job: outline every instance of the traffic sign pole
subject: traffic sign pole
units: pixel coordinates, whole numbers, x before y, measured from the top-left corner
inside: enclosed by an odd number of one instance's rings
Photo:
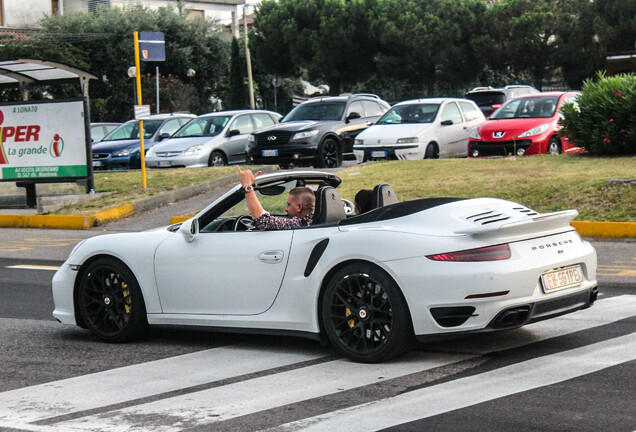
[[[136,73],[137,93],[137,105],[142,106],[141,74],[140,66],[139,47],[139,39],[138,32],[134,32],[135,56]],[[145,158],[144,139],[143,120],[139,119],[139,124],[140,150],[140,154],[142,177],[142,186],[145,191],[146,188],[146,177]]]

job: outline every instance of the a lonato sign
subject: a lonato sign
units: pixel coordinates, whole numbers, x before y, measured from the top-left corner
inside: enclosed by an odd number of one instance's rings
[[[6,105],[0,105],[0,181],[11,181],[86,178],[88,157],[86,143],[83,100],[72,100],[71,101],[39,103],[26,103]]]

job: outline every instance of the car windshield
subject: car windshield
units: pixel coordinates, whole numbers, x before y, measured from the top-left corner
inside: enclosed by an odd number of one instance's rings
[[[231,118],[231,116],[208,116],[194,119],[189,122],[179,129],[171,138],[201,137],[210,137],[218,135],[224,128]]]
[[[511,100],[497,110],[489,119],[501,119],[526,118],[550,118],[554,116],[559,98],[558,96],[536,96],[532,97],[524,97]]]
[[[113,141],[122,140],[139,139],[139,120],[132,120],[119,126],[103,138],[102,141]],[[164,120],[143,120],[144,138],[149,138],[153,136]]]
[[[382,116],[376,124],[380,125],[397,124],[431,123],[434,121],[440,106],[441,105],[437,103],[419,103],[413,104],[397,105],[391,108],[387,113]]]
[[[332,103],[312,103],[302,104],[293,109],[281,122],[282,123],[294,121],[303,121],[310,120],[325,121],[332,120],[336,121],[341,119],[345,108],[345,102],[337,103],[330,102]]]
[[[504,103],[506,99],[505,94],[501,92],[493,91],[484,91],[482,92],[478,92],[470,93],[466,94],[466,98],[471,100],[475,102],[478,106],[486,106],[499,105]]]

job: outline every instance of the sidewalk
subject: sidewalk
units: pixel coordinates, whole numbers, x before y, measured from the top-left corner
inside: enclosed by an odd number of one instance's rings
[[[238,175],[232,175],[218,179],[149,198],[123,204],[117,207],[87,215],[45,215],[37,214],[37,209],[0,209],[0,228],[37,228],[83,230],[124,219],[133,215],[167,206],[220,188],[227,188],[237,183]],[[571,225],[584,237],[615,239],[636,239],[636,222],[611,222],[575,221]],[[182,215],[174,215],[164,224],[171,224],[181,222],[187,219],[191,214]],[[273,171],[275,167],[267,166],[259,169],[265,172]]]

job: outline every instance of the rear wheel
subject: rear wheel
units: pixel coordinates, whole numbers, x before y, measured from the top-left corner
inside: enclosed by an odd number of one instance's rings
[[[549,140],[547,148],[547,154],[561,154],[562,150],[560,141],[557,137],[553,137]]]
[[[427,147],[425,152],[424,159],[438,159],[439,157],[439,151],[437,147],[434,143],[429,143]]]
[[[380,362],[400,355],[407,349],[411,333],[410,318],[406,302],[396,283],[384,272],[376,267],[366,263],[359,263],[346,266],[335,274],[329,282],[322,300],[322,318],[325,330],[334,347],[346,356],[355,361],[370,363]]]
[[[342,161],[342,155],[338,144],[333,138],[327,138],[322,141],[318,147],[317,151],[316,160],[316,167],[321,168],[335,168],[341,165]]]
[[[212,167],[217,166],[225,166],[227,165],[227,161],[225,157],[221,152],[217,151],[213,151],[209,157],[208,166]]]
[[[98,338],[111,342],[122,342],[139,338],[146,334],[148,327],[145,307],[139,284],[130,270],[121,262],[112,258],[101,258],[90,264],[81,277],[78,289],[77,306],[87,328]]]

